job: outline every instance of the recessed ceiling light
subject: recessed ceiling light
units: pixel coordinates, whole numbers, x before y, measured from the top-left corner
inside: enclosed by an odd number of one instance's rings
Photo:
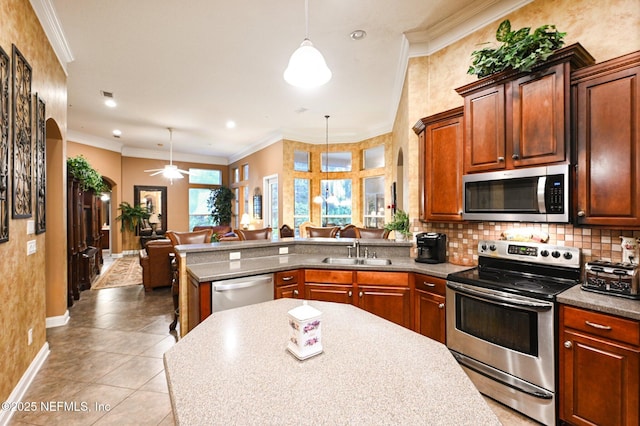
[[[229,129],[232,129],[236,127],[236,123],[232,120],[228,120],[226,123],[226,127]]]
[[[122,133],[121,130],[117,129],[114,129],[112,132],[113,136],[117,138],[119,138],[120,137]]]
[[[355,30],[350,34],[350,38],[357,41],[365,38],[367,34],[366,31],[362,30]]]

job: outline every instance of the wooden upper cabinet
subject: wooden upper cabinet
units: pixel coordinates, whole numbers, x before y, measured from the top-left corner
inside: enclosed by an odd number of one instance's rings
[[[573,99],[576,106],[574,121],[577,150],[577,182],[576,223],[582,225],[597,225],[638,228],[640,222],[640,52],[635,52],[574,73],[572,80]]]
[[[470,173],[524,167],[568,161],[570,109],[570,81],[571,71],[594,63],[594,59],[578,43],[555,52],[547,61],[538,65],[529,73],[506,71],[486,77],[455,90],[464,98],[464,174]]]
[[[420,191],[421,195],[420,212],[420,219],[426,221],[461,221],[462,201],[462,174],[463,114],[464,108],[460,107],[433,116],[421,119],[414,127],[414,131],[418,134],[420,147]]]

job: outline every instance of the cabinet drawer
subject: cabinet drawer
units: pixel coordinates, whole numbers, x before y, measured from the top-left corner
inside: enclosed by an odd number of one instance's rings
[[[288,271],[282,271],[274,273],[274,281],[276,286],[289,285],[298,283],[298,278],[299,270],[290,270]]]
[[[323,283],[346,284],[353,284],[353,271],[347,271],[324,270],[309,269],[305,271],[305,283]]]
[[[408,273],[396,272],[382,272],[356,271],[357,284],[389,285],[396,286],[402,286],[406,287],[409,285],[408,280]]]
[[[415,273],[415,289],[425,291],[443,296],[445,296],[446,292],[446,280],[427,275]]]
[[[563,305],[563,321],[564,327],[572,328],[578,330],[594,335],[601,336],[610,339],[631,344],[636,346],[640,346],[640,322],[632,320],[609,315],[585,310]]]

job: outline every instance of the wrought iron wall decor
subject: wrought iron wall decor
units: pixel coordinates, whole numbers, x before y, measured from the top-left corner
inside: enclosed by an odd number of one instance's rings
[[[9,105],[9,98],[10,64],[9,57],[5,51],[0,46],[0,243],[5,242],[9,240],[8,182],[9,166],[9,118],[10,114]]]
[[[35,200],[35,233],[38,234],[46,232],[46,104],[36,93],[35,100],[36,117],[35,149],[35,181],[36,185]]]
[[[13,141],[13,179],[12,218],[27,218],[32,216],[32,147],[31,143],[32,127],[32,106],[31,92],[32,68],[14,44],[12,61],[13,75],[13,91],[12,95],[13,105],[13,127],[12,131]]]

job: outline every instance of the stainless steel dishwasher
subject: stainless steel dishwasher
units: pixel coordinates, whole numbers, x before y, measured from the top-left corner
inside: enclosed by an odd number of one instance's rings
[[[269,301],[274,299],[274,285],[273,274],[258,275],[227,280],[217,281],[212,283],[212,312],[217,312],[238,307]]]

